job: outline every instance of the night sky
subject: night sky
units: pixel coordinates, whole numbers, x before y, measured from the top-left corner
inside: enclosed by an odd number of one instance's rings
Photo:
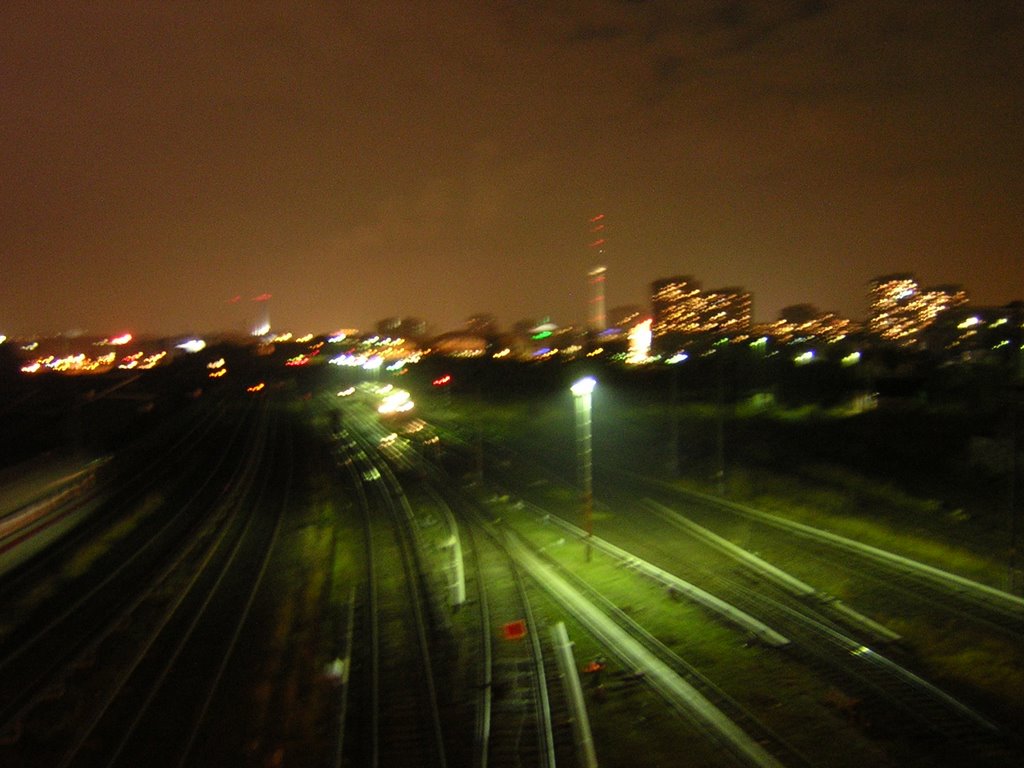
[[[1017,0],[850,1],[480,2],[8,2],[0,19],[0,334],[246,330],[256,313],[251,297],[268,291],[274,328],[301,333],[363,327],[391,314],[423,316],[438,333],[459,326],[471,313],[492,312],[503,327],[529,316],[569,324],[586,318],[586,272],[593,263],[587,220],[599,211],[607,216],[607,304],[647,304],[649,282],[658,277],[690,273],[707,288],[739,285],[754,293],[755,320],[772,320],[784,305],[807,302],[860,320],[866,313],[867,282],[875,275],[912,270],[923,285],[962,282],[975,304],[1003,304],[1024,295],[1024,49],[1024,5]]]

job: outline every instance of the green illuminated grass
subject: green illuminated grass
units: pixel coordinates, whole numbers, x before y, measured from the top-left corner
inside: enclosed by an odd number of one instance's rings
[[[805,753],[822,755],[823,764],[839,766],[884,765],[891,759],[883,756],[880,746],[827,702],[837,695],[832,683],[818,678],[813,671],[791,662],[785,653],[750,643],[745,633],[686,600],[673,598],[662,588],[595,550],[588,563],[583,544],[565,535],[530,512],[510,506],[502,509],[502,519],[526,540],[601,593],[737,701],[754,712],[759,719]],[[601,721],[598,727],[615,736],[610,741],[626,740],[630,744],[630,730],[618,731],[619,726]],[[596,710],[599,716],[609,714],[614,718],[616,710],[601,704]],[[623,704],[620,711],[631,712],[636,708]],[[630,765],[629,761],[611,764]]]

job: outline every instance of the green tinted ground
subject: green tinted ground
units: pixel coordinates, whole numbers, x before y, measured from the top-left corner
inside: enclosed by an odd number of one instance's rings
[[[1011,521],[1012,477],[985,463],[985,447],[992,445],[988,435],[999,426],[988,419],[971,420],[939,412],[900,413],[891,419],[877,413],[854,417],[814,408],[753,414],[730,408],[721,425],[721,451],[716,408],[694,403],[678,408],[679,485],[712,494],[722,490],[729,499],[842,534],[1001,588],[1007,588]],[[491,444],[515,448],[573,482],[574,436],[570,398],[549,396],[535,400],[495,403],[452,401],[439,417],[465,435],[482,434]],[[616,394],[595,400],[593,418],[595,482],[600,482],[599,467],[626,469],[661,479],[671,479],[670,417],[664,406],[634,401]],[[721,454],[724,480],[721,489],[716,479]],[[554,450],[560,449],[561,458],[552,462]]]
[[[924,411],[899,414],[889,426],[882,414],[864,422],[816,409],[751,416],[736,409],[723,422],[726,494],[731,500],[815,526],[1005,589],[1008,585],[1010,477],[976,464],[970,448],[995,428],[992,423]],[[807,558],[794,543],[791,553],[754,538],[749,543],[818,589],[837,596],[903,635],[906,658],[927,678],[1010,722],[1024,721],[1016,693],[1024,687],[1024,653],[1009,637],[945,614],[934,606],[901,605],[877,583],[831,566],[827,559]],[[465,436],[481,430],[498,458],[506,446],[533,458],[531,470],[552,483],[541,491],[548,502],[578,513],[578,493],[573,489],[575,449],[571,398],[553,396],[532,401],[474,404],[472,411],[460,411],[457,399],[443,416]],[[668,465],[670,428],[664,408],[610,396],[594,402],[595,483],[620,468],[661,479],[671,479]],[[680,487],[716,493],[717,409],[697,404],[679,408]],[[987,473],[989,487],[972,495],[985,482],[971,473]],[[928,459],[914,466],[913,457]]]

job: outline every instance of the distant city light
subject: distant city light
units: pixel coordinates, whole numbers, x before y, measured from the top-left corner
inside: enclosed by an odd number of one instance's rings
[[[167,351],[163,351],[144,357],[140,362],[138,367],[142,370],[148,370],[153,368],[167,355]]]
[[[200,351],[206,347],[205,341],[201,339],[190,339],[177,345],[178,348],[190,353],[195,353]]]
[[[366,357],[347,353],[344,353],[329,360],[329,364],[337,365],[343,367],[360,367],[365,363]]]
[[[688,354],[684,352],[678,352],[665,360],[666,364],[672,365],[680,363],[688,359]]]
[[[406,390],[396,389],[387,394],[382,400],[378,408],[378,412],[383,415],[408,412],[415,406],[410,395]]]
[[[861,352],[855,351],[843,357],[841,361],[842,365],[847,366],[851,366],[856,364],[860,362],[861,358]]]
[[[32,374],[45,370],[66,374],[77,374],[101,372],[107,370],[114,364],[116,357],[115,353],[111,352],[94,359],[82,353],[73,354],[60,357],[50,355],[25,364],[20,369],[21,373]],[[135,361],[132,367],[136,367],[141,359],[141,352],[135,356]]]
[[[814,360],[815,354],[813,350],[809,350],[798,355],[794,358],[794,362],[798,365],[802,365],[810,363]]]
[[[649,361],[652,338],[652,319],[647,319],[631,327],[628,335],[629,343],[629,351],[626,362],[632,364],[642,364]]]

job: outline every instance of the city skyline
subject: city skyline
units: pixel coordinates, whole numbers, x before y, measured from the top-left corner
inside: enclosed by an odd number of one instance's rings
[[[923,285],[960,282],[978,305],[1003,305],[1024,295],[1021,261],[1024,150],[1018,136],[1024,82],[1022,9],[1008,0],[977,5],[945,0],[925,4],[790,2],[771,5],[708,1],[689,4],[593,2],[480,8],[413,4],[405,9],[227,3],[206,10],[166,5],[16,3],[0,22],[0,85],[6,97],[0,149],[6,177],[0,189],[0,333],[116,332],[167,333],[249,329],[252,298],[270,292],[272,325],[297,331],[370,326],[383,316],[422,316],[438,329],[455,328],[477,311],[493,312],[505,326],[530,316],[583,325],[588,316],[590,218],[605,213],[606,306],[647,303],[649,282],[666,275],[695,274],[708,286],[742,286],[753,294],[754,322],[772,320],[786,306],[808,302],[853,319],[865,319],[872,276],[912,271]]]
[[[755,333],[788,333],[781,329],[802,323],[832,327],[828,335],[844,335],[852,328],[893,342],[889,325],[895,321],[915,330],[909,336],[933,323],[941,313],[958,307],[969,310],[1006,312],[1022,302],[1022,298],[994,306],[973,302],[966,287],[955,283],[923,284],[910,271],[877,275],[868,281],[867,313],[854,319],[805,300],[782,307],[774,318],[755,318],[756,294],[742,286],[708,287],[695,275],[678,275],[657,278],[648,284],[649,291],[642,303],[619,304],[609,308],[606,324],[595,326],[591,317],[575,323],[554,323],[549,315],[511,318],[504,322],[488,311],[474,313],[444,329],[418,314],[382,316],[363,327],[336,325],[329,328],[288,328],[272,322],[268,306],[273,295],[266,293],[246,301],[239,295],[231,303],[249,307],[248,326],[236,328],[207,329],[208,334],[270,337],[282,334],[308,337],[351,334],[421,340],[459,334],[496,335],[542,328],[596,332],[608,329],[623,333],[642,321],[652,321],[655,337],[669,332],[728,336]],[[86,332],[12,335],[0,334],[0,341],[73,335],[116,341],[117,332],[98,330]],[[164,333],[124,333],[124,339],[196,336],[195,331]],[[604,268],[588,273],[588,287],[603,296]],[[593,294],[588,300],[588,310],[593,309]]]

